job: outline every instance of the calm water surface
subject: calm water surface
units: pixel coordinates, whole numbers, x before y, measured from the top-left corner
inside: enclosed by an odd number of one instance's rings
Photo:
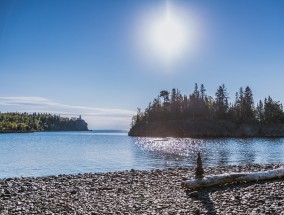
[[[284,139],[266,139],[262,138],[244,139],[229,138],[227,139],[207,139],[175,138],[139,138],[129,137],[124,133],[106,133],[84,132],[52,132],[48,133],[8,134],[0,134],[0,178],[26,176],[42,176],[64,174],[70,174],[92,172],[98,172],[117,171],[129,169],[145,169],[162,168],[180,166],[191,166],[195,165],[195,157],[197,152],[201,150],[203,161],[205,166],[244,164],[256,163],[260,164],[275,163],[284,163]]]

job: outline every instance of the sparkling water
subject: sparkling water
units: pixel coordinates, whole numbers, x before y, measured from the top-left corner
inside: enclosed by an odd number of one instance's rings
[[[258,163],[256,164],[284,163],[284,138],[273,139],[263,138],[255,138],[243,139],[233,138],[211,139],[171,138],[144,138],[128,137],[126,133],[96,132],[40,132],[36,133],[12,134],[0,134],[0,178],[27,176],[43,176],[63,174],[73,174],[80,173],[118,171],[134,169],[146,169],[163,168],[181,166],[194,166],[197,152],[201,152],[204,166],[230,165]]]

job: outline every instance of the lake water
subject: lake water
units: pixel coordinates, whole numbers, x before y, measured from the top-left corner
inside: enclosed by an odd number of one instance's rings
[[[135,169],[144,169],[163,168],[181,166],[194,166],[196,154],[199,150],[201,152],[204,166],[243,164],[257,163],[259,164],[280,163],[284,163],[284,138],[276,139],[255,138],[249,139],[238,139],[234,138],[220,139],[207,139],[175,138],[142,138],[128,137],[126,133],[72,132],[43,132],[41,133],[13,134],[0,134],[0,178],[27,176],[46,176],[50,175],[116,171]]]

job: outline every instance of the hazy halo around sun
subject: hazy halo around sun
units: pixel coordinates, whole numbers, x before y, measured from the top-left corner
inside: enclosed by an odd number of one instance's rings
[[[196,26],[192,18],[189,14],[173,5],[168,0],[160,10],[156,10],[145,12],[143,22],[139,23],[138,38],[138,43],[143,53],[144,57],[150,61],[155,63],[159,62],[164,65],[169,66],[173,65],[180,59],[194,51],[194,46],[196,45],[197,31]]]
[[[181,54],[182,50],[185,46],[187,41],[186,29],[181,20],[180,21],[171,10],[171,9],[168,3],[167,7],[164,15],[160,17],[156,20],[153,20],[153,23],[150,23],[149,30],[149,41],[152,48],[157,54],[164,58],[167,62],[173,60],[180,54]]]

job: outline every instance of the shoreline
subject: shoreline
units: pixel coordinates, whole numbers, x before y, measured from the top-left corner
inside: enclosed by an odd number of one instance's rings
[[[226,121],[199,121],[177,120],[170,120],[163,122],[152,122],[139,124],[131,127],[128,133],[129,136],[146,137],[175,137],[180,138],[184,137],[195,138],[235,138],[260,137],[279,138],[284,137],[284,124],[275,123],[265,124],[247,124],[249,123],[238,124]]]
[[[194,167],[178,167],[174,168],[149,170],[129,170],[117,172],[99,173],[89,173],[73,175],[64,175],[41,177],[37,177],[9,178],[0,180],[0,214],[75,214],[110,214],[114,213],[119,214],[203,214],[281,214],[284,210],[284,180],[282,179],[253,183],[233,184],[205,189],[197,192],[189,193],[184,190],[181,186],[183,181],[194,176]],[[251,164],[252,165],[232,166],[221,166],[204,168],[205,176],[209,175],[233,172],[256,171],[262,171],[277,168],[284,164],[269,164],[265,165]]]
[[[186,136],[170,135],[130,135],[128,134],[129,137],[135,137],[140,138],[138,137],[145,138],[185,138],[202,139],[225,139],[229,138],[242,139],[251,139],[256,138],[277,139],[284,138],[284,134],[283,136],[276,136],[278,135],[272,136],[260,136],[262,135],[256,136],[228,136],[221,136],[223,135],[217,136],[206,136],[194,135],[190,136],[184,135]]]
[[[8,134],[21,133],[25,134],[27,133],[31,133],[46,132],[85,132],[94,131],[92,130],[56,130],[52,131],[0,131],[0,134]]]

